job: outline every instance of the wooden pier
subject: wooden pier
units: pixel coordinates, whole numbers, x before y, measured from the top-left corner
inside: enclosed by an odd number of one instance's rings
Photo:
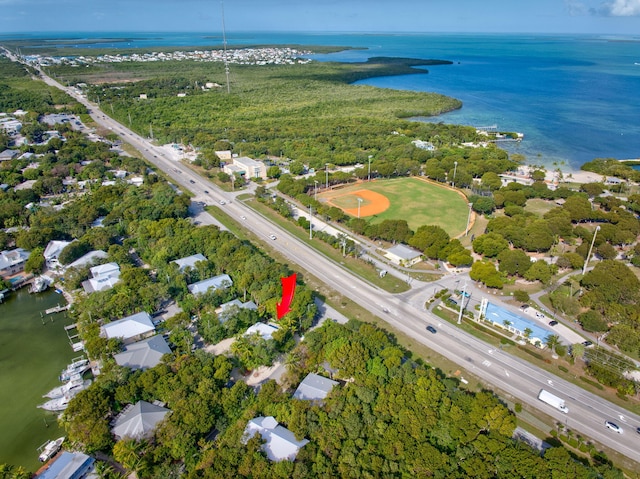
[[[45,310],[45,315],[53,314],[65,311],[69,309],[71,305],[69,304],[62,306],[58,305],[49,309]]]

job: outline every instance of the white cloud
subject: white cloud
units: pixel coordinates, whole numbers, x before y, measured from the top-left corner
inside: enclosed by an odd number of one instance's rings
[[[606,3],[603,10],[610,16],[640,16],[640,0],[613,0]]]

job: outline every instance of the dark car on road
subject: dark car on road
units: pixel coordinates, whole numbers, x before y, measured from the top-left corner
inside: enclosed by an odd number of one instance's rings
[[[551,326],[556,326],[558,323],[558,321],[553,320],[548,323],[550,327]]]
[[[433,326],[429,325],[426,328],[430,333],[435,334],[437,333],[437,331]]]

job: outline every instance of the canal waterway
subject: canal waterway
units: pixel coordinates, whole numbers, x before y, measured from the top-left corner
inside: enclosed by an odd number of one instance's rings
[[[9,293],[0,307],[0,462],[24,467],[33,473],[39,466],[37,448],[48,440],[63,436],[64,432],[57,425],[57,414],[45,411],[36,407],[47,400],[41,396],[60,384],[58,377],[61,371],[78,353],[73,352],[63,326],[71,323],[65,312],[44,316],[44,311],[49,308],[65,304],[65,298],[51,290],[38,294],[29,294],[26,287],[18,291]]]

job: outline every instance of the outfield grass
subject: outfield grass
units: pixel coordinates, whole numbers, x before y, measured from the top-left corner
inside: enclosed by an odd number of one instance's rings
[[[391,203],[389,208],[382,213],[370,217],[375,224],[387,219],[405,219],[414,231],[421,225],[436,225],[442,227],[450,236],[454,237],[464,232],[467,223],[469,208],[463,196],[453,190],[424,181],[417,178],[397,178],[388,180],[379,180],[363,183],[339,190],[339,194],[343,195],[349,192],[364,189],[368,189],[386,196]],[[346,196],[340,199],[345,202]]]

